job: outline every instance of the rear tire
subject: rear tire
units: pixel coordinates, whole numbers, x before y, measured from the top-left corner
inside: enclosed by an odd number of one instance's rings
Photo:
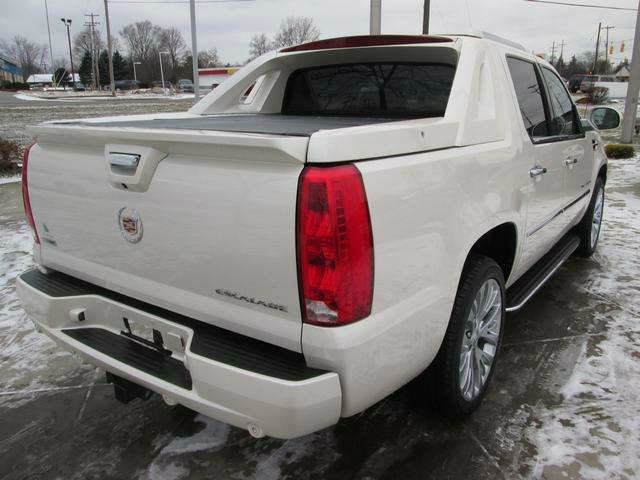
[[[579,256],[586,257],[590,257],[594,252],[597,246],[601,229],[604,209],[604,179],[599,176],[596,180],[591,200],[583,218],[576,228],[580,241],[580,245],[576,252]]]
[[[505,289],[503,272],[495,261],[486,256],[474,255],[467,263],[460,282],[447,332],[434,362],[429,369],[426,386],[433,402],[441,414],[452,419],[460,419],[472,413],[481,404],[495,369],[496,359],[500,348],[505,316]]]

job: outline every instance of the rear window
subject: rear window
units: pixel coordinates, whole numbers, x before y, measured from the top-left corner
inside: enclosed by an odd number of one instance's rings
[[[383,63],[360,63],[356,64],[315,67],[296,71],[289,76],[282,109],[282,114],[313,115],[360,116],[406,117],[438,117],[444,115],[456,69],[452,66],[443,64]]]

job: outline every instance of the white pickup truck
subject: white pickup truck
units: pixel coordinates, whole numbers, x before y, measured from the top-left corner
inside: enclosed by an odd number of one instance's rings
[[[596,247],[602,216],[607,163],[593,124],[581,121],[563,83],[551,66],[511,42],[487,35],[445,36],[365,36],[323,40],[280,50],[254,60],[185,113],[49,122],[29,129],[37,140],[24,157],[23,192],[26,214],[33,229],[37,269],[23,273],[17,282],[18,294],[36,326],[62,345],[105,369],[119,399],[125,402],[154,392],[194,410],[249,431],[253,436],[296,437],[327,427],[369,407],[425,371],[423,397],[452,419],[469,414],[481,403],[494,369],[507,312],[519,309],[574,251],[588,257]],[[614,128],[620,120],[614,110],[595,109],[591,118],[603,128]]]

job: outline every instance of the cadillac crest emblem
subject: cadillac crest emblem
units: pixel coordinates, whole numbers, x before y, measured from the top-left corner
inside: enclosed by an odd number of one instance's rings
[[[118,213],[118,223],[121,234],[125,240],[131,243],[137,243],[142,239],[143,233],[143,225],[139,214],[136,210],[126,207],[122,207]]]

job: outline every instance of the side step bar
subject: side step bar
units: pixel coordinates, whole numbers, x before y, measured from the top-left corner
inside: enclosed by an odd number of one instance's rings
[[[519,310],[529,301],[573,253],[578,247],[580,243],[579,238],[574,234],[569,234],[564,237],[540,260],[527,272],[507,290],[506,295],[507,312],[513,312]]]

